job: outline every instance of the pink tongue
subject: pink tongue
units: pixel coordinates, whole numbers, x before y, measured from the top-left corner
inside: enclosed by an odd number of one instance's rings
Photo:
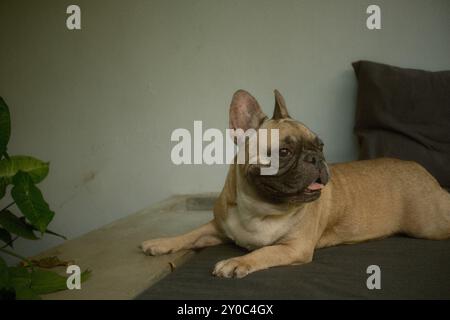
[[[315,182],[313,183],[307,187],[307,189],[313,191],[322,189],[324,186],[323,184],[317,183]]]

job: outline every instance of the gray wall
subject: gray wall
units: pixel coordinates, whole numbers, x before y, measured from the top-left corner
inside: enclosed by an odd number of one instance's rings
[[[327,158],[333,162],[355,159],[356,151],[352,130],[356,88],[350,62],[360,59],[368,59],[401,66],[437,70],[450,68],[450,0],[337,1],[333,0],[288,1],[262,0],[98,1],[40,1],[0,0],[0,93],[10,104],[13,128],[10,150],[11,154],[31,154],[51,162],[51,172],[41,187],[57,215],[50,228],[74,237],[143,208],[172,194],[220,191],[227,170],[227,166],[174,166],[170,160],[170,132],[179,127],[192,128],[193,120],[203,120],[206,127],[226,128],[229,100],[235,89],[244,88],[256,95],[267,114],[272,112],[274,87],[280,89],[287,101],[291,114],[318,132],[325,142]],[[82,8],[82,31],[68,31],[65,26],[66,7],[74,2]],[[382,7],[382,31],[370,31],[365,28],[366,8],[373,2]],[[59,242],[52,237],[42,242],[21,242],[17,250],[29,254]]]

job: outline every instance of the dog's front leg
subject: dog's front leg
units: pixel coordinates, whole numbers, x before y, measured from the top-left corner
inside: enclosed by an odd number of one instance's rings
[[[232,277],[241,278],[253,272],[277,266],[296,264],[302,264],[310,262],[312,259],[314,248],[296,243],[290,243],[286,244],[281,244],[263,247],[243,256],[229,259],[218,262],[215,266],[213,273],[216,276],[230,278]]]
[[[140,246],[144,253],[151,255],[161,255],[175,252],[186,249],[193,249],[217,245],[226,241],[226,238],[218,228],[213,220],[206,224],[192,231],[182,235],[173,237],[161,238],[144,241]]]

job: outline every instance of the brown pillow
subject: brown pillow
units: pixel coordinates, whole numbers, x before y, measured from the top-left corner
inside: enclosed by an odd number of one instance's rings
[[[450,71],[431,72],[427,71],[401,68],[367,61],[359,61],[352,64],[358,81],[358,93],[355,126],[354,130],[358,138],[360,159],[368,159],[380,157],[393,157],[406,160],[416,161],[426,168],[439,182],[445,189],[450,190]]]

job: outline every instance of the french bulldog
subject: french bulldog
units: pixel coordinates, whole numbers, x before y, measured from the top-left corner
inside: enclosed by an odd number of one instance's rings
[[[271,120],[264,114],[255,98],[243,89],[233,95],[230,108],[230,128],[235,129],[279,129],[279,169],[276,175],[260,175],[261,164],[231,164],[223,189],[214,206],[214,218],[208,223],[188,233],[179,236],[149,240],[141,244],[142,251],[150,255],[160,255],[187,249],[194,249],[221,244],[230,240],[249,250],[248,254],[217,262],[212,273],[217,276],[242,278],[255,271],[277,266],[310,263],[315,249],[338,245],[355,243],[389,236],[400,233],[413,237],[436,240],[450,238],[450,196],[424,168],[415,162],[386,158],[343,163],[327,166],[323,152],[324,144],[318,136],[302,123],[291,118],[282,95],[275,89],[275,108]]]

